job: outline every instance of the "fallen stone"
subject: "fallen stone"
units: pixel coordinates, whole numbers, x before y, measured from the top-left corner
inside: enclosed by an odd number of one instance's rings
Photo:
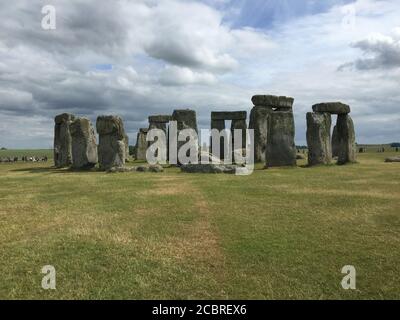
[[[328,102],[330,103],[326,103],[314,104],[312,108],[314,112],[325,112],[333,114],[346,114],[350,113],[350,109],[349,105],[344,104],[340,102]]]
[[[390,158],[386,158],[385,161],[385,162],[389,163],[396,162],[400,162],[400,157],[388,157]]]
[[[159,173],[164,171],[164,168],[160,165],[143,165],[135,168],[136,171],[141,172],[150,172]]]
[[[297,154],[296,156],[296,160],[305,160],[305,158],[306,158],[304,154]]]
[[[237,166],[233,165],[210,164],[186,164],[188,165],[183,165],[181,166],[181,170],[182,172],[191,173],[199,173],[216,174],[223,173],[232,174],[236,173],[236,170]]]
[[[96,140],[96,136],[92,125],[89,119],[83,118],[78,118],[73,121],[70,126],[70,130],[72,139],[72,167],[75,169],[88,169],[92,168],[96,165],[98,161],[98,157]]]

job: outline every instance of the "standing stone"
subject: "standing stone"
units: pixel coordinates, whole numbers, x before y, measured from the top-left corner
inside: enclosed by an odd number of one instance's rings
[[[99,116],[97,119],[96,126],[99,137],[98,156],[100,168],[102,170],[108,170],[114,167],[123,167],[126,159],[125,154],[125,145],[124,141],[125,137],[125,133],[122,118],[115,116]]]
[[[124,135],[125,151],[125,162],[128,162],[129,160],[129,138],[127,134]]]
[[[331,123],[331,115],[328,113],[320,113],[308,112],[307,115],[307,131],[308,157],[308,163],[311,167],[312,165],[325,164],[329,164],[332,158],[331,145],[330,133]]]
[[[146,152],[148,147],[148,143],[146,139],[147,135],[148,129],[141,128],[138,133],[137,135],[136,148],[136,154],[135,156],[136,160],[146,160]]]
[[[295,136],[295,127],[293,114],[292,112],[278,111],[274,111],[270,116],[267,147],[266,154],[266,167],[285,166],[296,166],[296,149],[294,140]]]
[[[221,133],[222,130],[225,130],[225,121],[223,120],[213,120],[212,118],[211,123],[211,129],[215,129],[219,131]],[[224,138],[220,138],[220,150],[219,159],[222,159],[222,161],[225,157],[224,142]],[[212,145],[212,137],[211,140],[210,144],[211,148],[210,152],[212,153],[213,152]]]
[[[54,147],[54,161],[56,167],[64,167],[72,165],[72,140],[70,132],[70,125],[75,118],[72,114],[65,113],[55,116],[55,124]]]
[[[254,130],[254,162],[265,162],[266,158],[265,159],[267,143],[268,135],[268,123],[270,115],[273,109],[268,107],[262,106],[255,106],[251,111],[250,115],[250,119],[249,128]]]
[[[337,129],[339,150],[338,153],[338,164],[341,165],[348,163],[356,162],[356,152],[355,135],[354,126],[353,122],[351,118],[348,114],[339,114],[337,121]]]
[[[172,120],[177,122],[177,126],[178,136],[179,138],[179,133],[181,130],[188,129],[193,129],[197,134],[198,132],[197,121],[196,113],[194,110],[186,109],[183,109],[179,110],[174,110],[172,116]],[[187,142],[183,141],[178,141],[177,146],[178,150],[178,154],[181,147],[183,145]],[[197,150],[197,155],[198,153],[198,148]],[[179,163],[179,158],[178,161]]]
[[[233,155],[235,154],[235,147],[234,130],[239,129],[241,129],[241,135],[242,139],[240,147],[238,152],[243,156],[244,156],[243,151],[243,149],[246,149],[246,132],[247,128],[246,119],[243,119],[239,120],[232,120],[231,125],[232,148],[232,150]],[[235,158],[233,157],[233,161],[235,161]]]
[[[93,126],[89,120],[85,118],[77,118],[71,123],[70,128],[72,140],[72,158],[73,160],[72,167],[76,169],[88,169],[93,168],[97,164],[98,160],[97,147],[96,142],[96,138]]]
[[[332,138],[332,155],[333,157],[337,157],[339,153],[339,138],[337,130],[337,126],[335,125],[333,129]]]

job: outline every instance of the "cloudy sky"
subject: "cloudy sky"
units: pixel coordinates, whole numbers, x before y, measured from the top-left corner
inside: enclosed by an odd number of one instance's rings
[[[296,140],[297,144],[305,144],[305,113],[311,110],[312,104],[329,101],[341,101],[351,105],[359,143],[378,143],[400,141],[400,0],[220,0],[186,1],[180,0],[16,0],[0,2],[0,146],[11,148],[47,148],[52,146],[54,115],[69,112],[95,120],[98,114],[117,114],[123,117],[131,142],[135,140],[138,128],[147,126],[147,116],[153,114],[170,114],[175,107],[196,109],[200,128],[209,128],[211,110],[251,110],[251,96],[255,94],[289,95],[295,98]],[[42,29],[42,8],[46,5],[53,5],[56,10],[56,30]]]

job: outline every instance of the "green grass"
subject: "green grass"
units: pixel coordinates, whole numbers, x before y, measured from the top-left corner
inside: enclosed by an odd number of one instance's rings
[[[74,172],[49,168],[50,164],[32,163],[0,164],[0,298],[5,299],[217,299],[381,299],[400,298],[399,282],[400,264],[400,163],[384,163],[384,158],[395,153],[367,153],[359,155],[359,164],[305,168],[256,170],[251,176],[184,174],[176,168],[169,168],[163,173],[128,173]],[[41,267],[48,264],[54,265],[57,271],[57,291],[41,290]],[[357,271],[357,290],[342,290],[340,283],[343,276],[340,272],[343,265],[354,265]]]

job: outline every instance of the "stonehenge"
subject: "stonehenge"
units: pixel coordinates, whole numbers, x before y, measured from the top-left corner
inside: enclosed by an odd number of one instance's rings
[[[125,145],[125,132],[122,120],[119,116],[98,116],[96,124],[96,128],[99,135],[98,156],[100,170],[108,170],[113,167],[123,167],[125,163],[126,156],[125,155],[126,150]]]
[[[269,95],[256,95],[251,98],[254,105],[251,111],[250,118],[249,128],[254,130],[254,158],[255,162],[265,162],[266,167],[287,166],[292,166],[296,165],[296,149],[294,140],[295,134],[295,128],[293,112],[293,107],[294,99],[290,97]]]
[[[196,111],[188,109],[176,109],[169,115],[150,115],[148,128],[141,128],[137,134],[135,153],[136,160],[147,161],[147,152],[152,143],[147,141],[149,130],[160,128],[166,135],[165,153],[170,164],[178,164],[185,167],[184,172],[199,172],[220,171],[220,168],[208,168],[198,167],[198,159],[206,165],[209,161],[204,160],[203,153],[209,154],[213,159],[217,157],[220,165],[228,165],[232,162],[241,165],[236,159],[240,151],[243,160],[247,146],[247,111],[211,111],[211,130],[220,134],[210,139],[211,151],[221,152],[219,155],[210,153],[207,144],[203,142],[204,150],[200,152]],[[90,169],[99,164],[99,169],[104,171],[131,172],[130,167],[124,167],[129,155],[129,139],[125,131],[122,119],[117,116],[98,116],[96,123],[96,129],[99,136],[99,141],[97,146],[95,132],[89,119],[78,117],[68,113],[55,116],[54,145],[54,161],[56,167],[71,167],[75,169]],[[295,142],[295,127],[293,111],[294,99],[286,96],[254,95],[251,100],[254,105],[250,113],[249,128],[254,130],[253,142],[254,150],[254,162],[265,162],[265,167],[296,166],[296,160],[304,157],[298,157]],[[308,112],[306,116],[307,129],[306,134],[308,149],[308,166],[330,164],[335,156],[339,165],[356,162],[356,149],[354,123],[349,114],[351,110],[349,106],[340,102],[329,102],[312,105],[312,112]],[[178,138],[181,130],[192,129],[192,134],[188,133],[185,142]],[[336,115],[337,119],[331,136],[332,115]],[[213,144],[217,144],[219,138],[220,150],[213,150]],[[230,131],[225,131],[227,121],[231,121]],[[155,163],[164,163],[164,157],[156,159]],[[235,146],[235,138],[242,141],[239,146]],[[176,154],[168,152],[170,147]],[[237,129],[241,129],[241,135],[238,135]],[[160,145],[154,151],[160,151]],[[194,151],[197,157],[192,157]]]
[[[340,102],[329,102],[316,104],[312,106],[313,112],[307,113],[307,141],[309,150],[308,157],[308,162],[310,166],[322,164],[330,164],[333,155],[338,157],[337,164],[342,165],[348,163],[356,162],[356,150],[354,124],[349,114],[351,110],[349,106]],[[331,124],[331,115],[336,113],[337,117],[336,125],[333,130],[332,140],[330,136]]]
[[[235,111],[233,112],[211,112],[211,129],[217,129],[220,134],[222,130],[225,130],[225,121],[231,120],[231,136],[228,142],[229,150],[233,155],[234,150],[233,149],[235,144],[234,139],[234,135],[233,133],[235,129],[241,129],[242,140],[241,149],[246,149],[246,135],[247,125],[246,121],[247,117],[247,111]],[[219,140],[220,147],[219,154],[219,159],[230,159],[231,155],[226,155],[224,145],[226,137],[225,135],[220,135]],[[211,142],[211,151],[212,149],[212,140]]]
[[[70,129],[72,140],[72,167],[75,169],[88,169],[93,168],[97,164],[98,160],[97,148],[95,132],[90,120],[83,118],[77,118],[70,124]]]
[[[136,146],[136,150],[135,159],[138,160],[146,160],[146,153],[148,145],[148,143],[146,139],[148,130],[147,128],[141,128],[138,133],[137,135]]]
[[[54,143],[54,162],[56,167],[66,167],[72,165],[72,146],[71,142],[72,140],[70,131],[70,127],[71,123],[75,120],[75,116],[67,113],[63,113],[55,117]]]

